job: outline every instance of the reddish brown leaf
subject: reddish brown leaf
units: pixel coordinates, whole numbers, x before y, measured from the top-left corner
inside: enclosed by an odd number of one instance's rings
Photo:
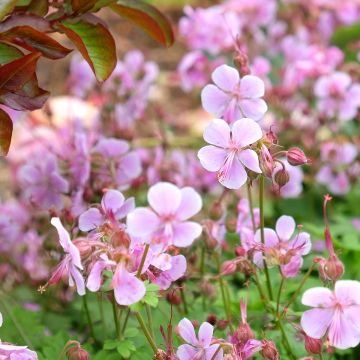
[[[77,13],[82,13],[86,12],[95,6],[96,0],[71,0],[71,3],[73,11]]]
[[[152,37],[163,45],[168,46],[172,45],[174,41],[174,37],[171,25],[167,18],[158,10],[151,5],[141,0],[118,0],[116,4],[111,4],[109,7],[115,12],[121,16],[131,21],[148,33]]]
[[[9,91],[15,91],[23,87],[23,85],[29,81],[34,75],[36,70],[36,65],[37,61],[41,54],[37,52],[35,53],[31,53],[20,58],[12,61],[0,67],[0,94]]]
[[[13,14],[0,23],[0,32],[4,32],[12,28],[19,26],[30,26],[35,29],[39,31],[44,32],[53,31],[50,25],[49,21],[40,16],[33,14],[26,14],[22,13],[20,14]]]
[[[11,119],[7,113],[4,110],[0,109],[0,155],[3,156],[7,154],[10,146],[13,128],[13,124]]]
[[[45,16],[48,12],[49,7],[48,0],[32,0],[30,4],[28,5],[27,10],[28,12],[41,16]]]
[[[10,29],[4,33],[0,34],[0,41],[2,40],[19,45],[28,50],[32,51],[36,50],[41,52],[45,57],[52,59],[57,59],[65,57],[71,50],[64,47],[54,39],[47,35],[29,26],[19,26]]]
[[[99,81],[104,81],[109,77],[116,65],[116,51],[115,42],[111,34],[107,28],[100,23],[92,23],[83,20],[75,22],[66,21],[58,25],[73,43],[81,53],[85,60],[88,62]]]

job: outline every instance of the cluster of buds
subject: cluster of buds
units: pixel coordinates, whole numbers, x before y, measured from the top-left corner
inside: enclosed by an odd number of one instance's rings
[[[334,282],[338,280],[343,276],[345,269],[343,263],[339,259],[334,250],[333,243],[330,231],[327,214],[327,204],[332,198],[328,195],[324,195],[324,204],[323,208],[324,212],[325,228],[324,235],[325,233],[325,243],[330,256],[327,259],[320,257],[314,260],[319,264],[319,270],[320,276],[323,282],[333,281]]]
[[[235,52],[233,60],[235,66],[238,70],[241,76],[244,76],[250,74],[249,60],[247,55],[245,51],[243,50],[242,49],[241,39],[240,35],[237,35],[235,42]]]

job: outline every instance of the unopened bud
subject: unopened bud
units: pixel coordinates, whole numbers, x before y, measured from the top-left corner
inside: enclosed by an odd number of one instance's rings
[[[179,305],[181,303],[181,299],[180,295],[176,292],[174,291],[172,291],[167,294],[166,298],[169,303],[173,305]]]
[[[249,325],[247,324],[249,323],[244,323],[240,325],[239,326],[236,331],[235,331],[233,340],[235,340],[235,343],[241,344],[245,344],[247,341],[254,338],[254,334]]]
[[[337,255],[333,254],[335,255],[330,256],[330,258],[325,261],[323,270],[326,276],[330,279],[335,282],[336,281],[342,277],[344,273],[344,266],[342,262],[338,259]]]
[[[289,182],[290,178],[290,176],[287,170],[283,168],[281,169],[275,173],[274,178],[275,182],[280,188],[284,186]]]
[[[306,335],[305,336],[305,348],[308,353],[313,354],[321,354],[322,352],[322,340],[313,338]]]
[[[84,259],[88,257],[92,254],[93,251],[92,250],[91,242],[86,239],[82,238],[78,238],[73,241],[73,244],[76,246],[80,253],[81,258]]]
[[[218,320],[217,323],[217,327],[219,330],[223,330],[226,329],[229,323],[228,320],[227,320],[221,319],[223,320]]]
[[[246,250],[241,246],[236,246],[235,248],[235,252],[236,256],[241,257],[245,256],[246,252]]]
[[[218,201],[216,201],[212,206],[210,211],[210,215],[212,219],[216,219],[216,220],[220,218],[221,217],[223,213],[223,209],[221,203]]]
[[[66,351],[66,355],[68,360],[89,360],[90,358],[89,353],[82,348],[81,348],[80,344],[78,345],[70,348]]]
[[[234,232],[236,231],[237,223],[237,219],[235,218],[229,218],[226,222],[226,227],[229,232]]]
[[[304,164],[308,163],[308,160],[306,156],[303,151],[299,148],[295,147],[291,147],[287,152],[287,160],[289,163],[290,164],[294,166],[304,165]]]
[[[221,267],[221,275],[230,275],[234,273],[237,269],[237,265],[234,261],[230,260],[228,260],[223,263]]]
[[[262,347],[261,354],[265,360],[280,360],[280,356],[278,351],[273,341],[267,340],[263,340],[262,343]]]
[[[207,318],[207,322],[214,326],[217,322],[217,316],[214,314],[209,314]]]
[[[271,177],[274,169],[275,164],[274,163],[273,158],[270,152],[266,146],[264,145],[263,144],[260,153],[260,166],[263,172],[267,177]]]

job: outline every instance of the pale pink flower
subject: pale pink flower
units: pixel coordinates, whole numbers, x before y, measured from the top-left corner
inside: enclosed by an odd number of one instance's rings
[[[342,72],[335,72],[329,75],[320,77],[315,84],[314,90],[315,94],[318,98],[317,106],[319,111],[323,112],[327,117],[337,117],[342,121],[347,121],[351,120],[355,117],[360,106],[360,83],[353,84],[349,74]]]
[[[218,350],[219,344],[211,344],[213,337],[213,326],[205,321],[200,327],[198,337],[196,337],[195,330],[193,325],[189,319],[185,318],[179,322],[177,329],[181,338],[188,344],[180,345],[176,353],[180,360],[209,360],[213,359],[214,353]],[[219,360],[223,359],[223,350],[221,349],[213,360]]]
[[[101,201],[100,209],[96,208],[91,208],[86,211],[80,215],[79,220],[79,229],[82,231],[89,231],[97,228],[101,226],[106,222],[116,225],[117,221],[125,217],[131,211],[135,208],[135,203],[134,198],[130,198],[126,200],[121,192],[116,190],[111,189],[106,192]]]
[[[203,167],[207,170],[213,172],[217,172],[219,182],[224,186],[230,189],[238,189],[247,181],[247,173],[245,168],[257,173],[261,173],[258,156],[256,152],[248,147],[262,138],[262,131],[259,125],[253,119],[244,118],[234,122],[231,128],[224,120],[218,119],[213,120],[207,127],[204,132],[204,140],[212,145],[202,147],[198,153],[199,159]]]
[[[264,265],[263,260],[264,255],[269,265],[280,265],[283,275],[288,278],[296,276],[302,265],[303,261],[302,256],[308,254],[311,249],[311,242],[310,235],[306,232],[301,232],[294,235],[296,226],[294,219],[290,216],[283,215],[276,221],[276,231],[269,228],[264,228],[264,242],[265,242],[263,251],[255,251],[254,254],[253,260],[256,265],[262,269]],[[261,244],[261,233],[259,228],[254,235],[255,244]]]
[[[54,284],[58,282],[64,274],[68,276],[69,285],[72,287],[75,285],[77,289],[78,294],[82,296],[85,294],[85,285],[83,277],[79,270],[83,270],[83,265],[82,267],[80,253],[78,249],[72,242],[69,234],[62,224],[59,218],[52,218],[51,223],[57,230],[59,237],[60,244],[63,248],[66,254],[65,258],[60,263],[49,281],[50,284]]]
[[[329,340],[330,345],[340,349],[345,349],[354,347],[358,345],[360,341],[360,282],[351,280],[340,280],[335,283],[334,291],[323,287],[319,287],[308,289],[302,296],[302,304],[315,308],[304,312],[301,318],[301,325],[306,334],[311,337],[317,339],[321,339],[326,333]]]
[[[267,110],[267,106],[263,98],[265,89],[264,82],[256,76],[250,75],[246,75],[241,78],[238,71],[234,68],[227,65],[221,65],[212,72],[212,79],[215,85],[211,84],[205,86],[201,94],[202,104],[204,109],[216,117],[225,119],[229,124],[234,121],[243,117],[248,117],[257,121],[261,119]]]
[[[0,342],[0,359],[3,360],[37,360],[38,358],[36,352],[32,351],[27,348],[27,346],[18,346]]]
[[[167,244],[182,247],[187,247],[201,234],[202,228],[198,223],[187,220],[199,212],[202,206],[202,200],[199,194],[191,187],[185,187],[181,189],[170,183],[164,182],[160,182],[150,188],[148,192],[148,201],[152,209],[146,208],[137,208],[127,216],[127,227],[130,235],[141,238],[148,241],[153,237],[163,237]]]

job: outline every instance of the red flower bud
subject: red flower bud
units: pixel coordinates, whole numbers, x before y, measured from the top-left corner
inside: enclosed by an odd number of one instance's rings
[[[244,323],[239,325],[232,338],[232,343],[245,345],[244,344],[249,340],[252,339],[254,339],[254,334],[249,325],[247,324],[249,323]]]
[[[228,325],[228,321],[226,320],[218,320],[217,324],[217,328],[220,330],[222,330],[226,329],[226,328]]]
[[[174,291],[172,291],[167,294],[166,298],[169,303],[173,305],[179,305],[181,303],[181,299],[180,295],[176,294],[178,293]]]
[[[261,353],[264,359],[267,360],[280,360],[280,356],[278,351],[273,341],[267,340],[262,340],[262,348]]]
[[[308,160],[306,156],[303,151],[299,148],[295,147],[291,147],[287,152],[287,160],[289,163],[290,164],[294,166],[304,165],[304,164],[308,163]]]
[[[89,353],[83,349],[82,349],[80,344],[77,344],[79,345],[70,348],[66,351],[66,355],[68,359],[69,360],[89,360],[90,358]]]
[[[235,252],[236,256],[241,257],[243,257],[244,256],[246,252],[244,248],[241,246],[236,246],[235,248]]]
[[[306,335],[305,336],[305,348],[309,354],[321,354],[322,352],[322,340],[320,339],[315,339]]]
[[[228,275],[232,274],[236,271],[237,267],[236,263],[234,261],[230,260],[223,262],[221,269],[221,275]]]
[[[287,170],[283,168],[281,169],[275,173],[274,178],[275,183],[280,187],[280,188],[284,186],[289,182],[290,178],[290,176]]]
[[[209,314],[207,318],[207,322],[211,324],[211,325],[215,325],[217,321],[217,316],[214,314]]]
[[[335,282],[336,281],[342,277],[344,273],[344,266],[343,264],[335,254],[331,256],[330,257],[330,258],[325,261],[323,271],[326,276],[331,280]]]

